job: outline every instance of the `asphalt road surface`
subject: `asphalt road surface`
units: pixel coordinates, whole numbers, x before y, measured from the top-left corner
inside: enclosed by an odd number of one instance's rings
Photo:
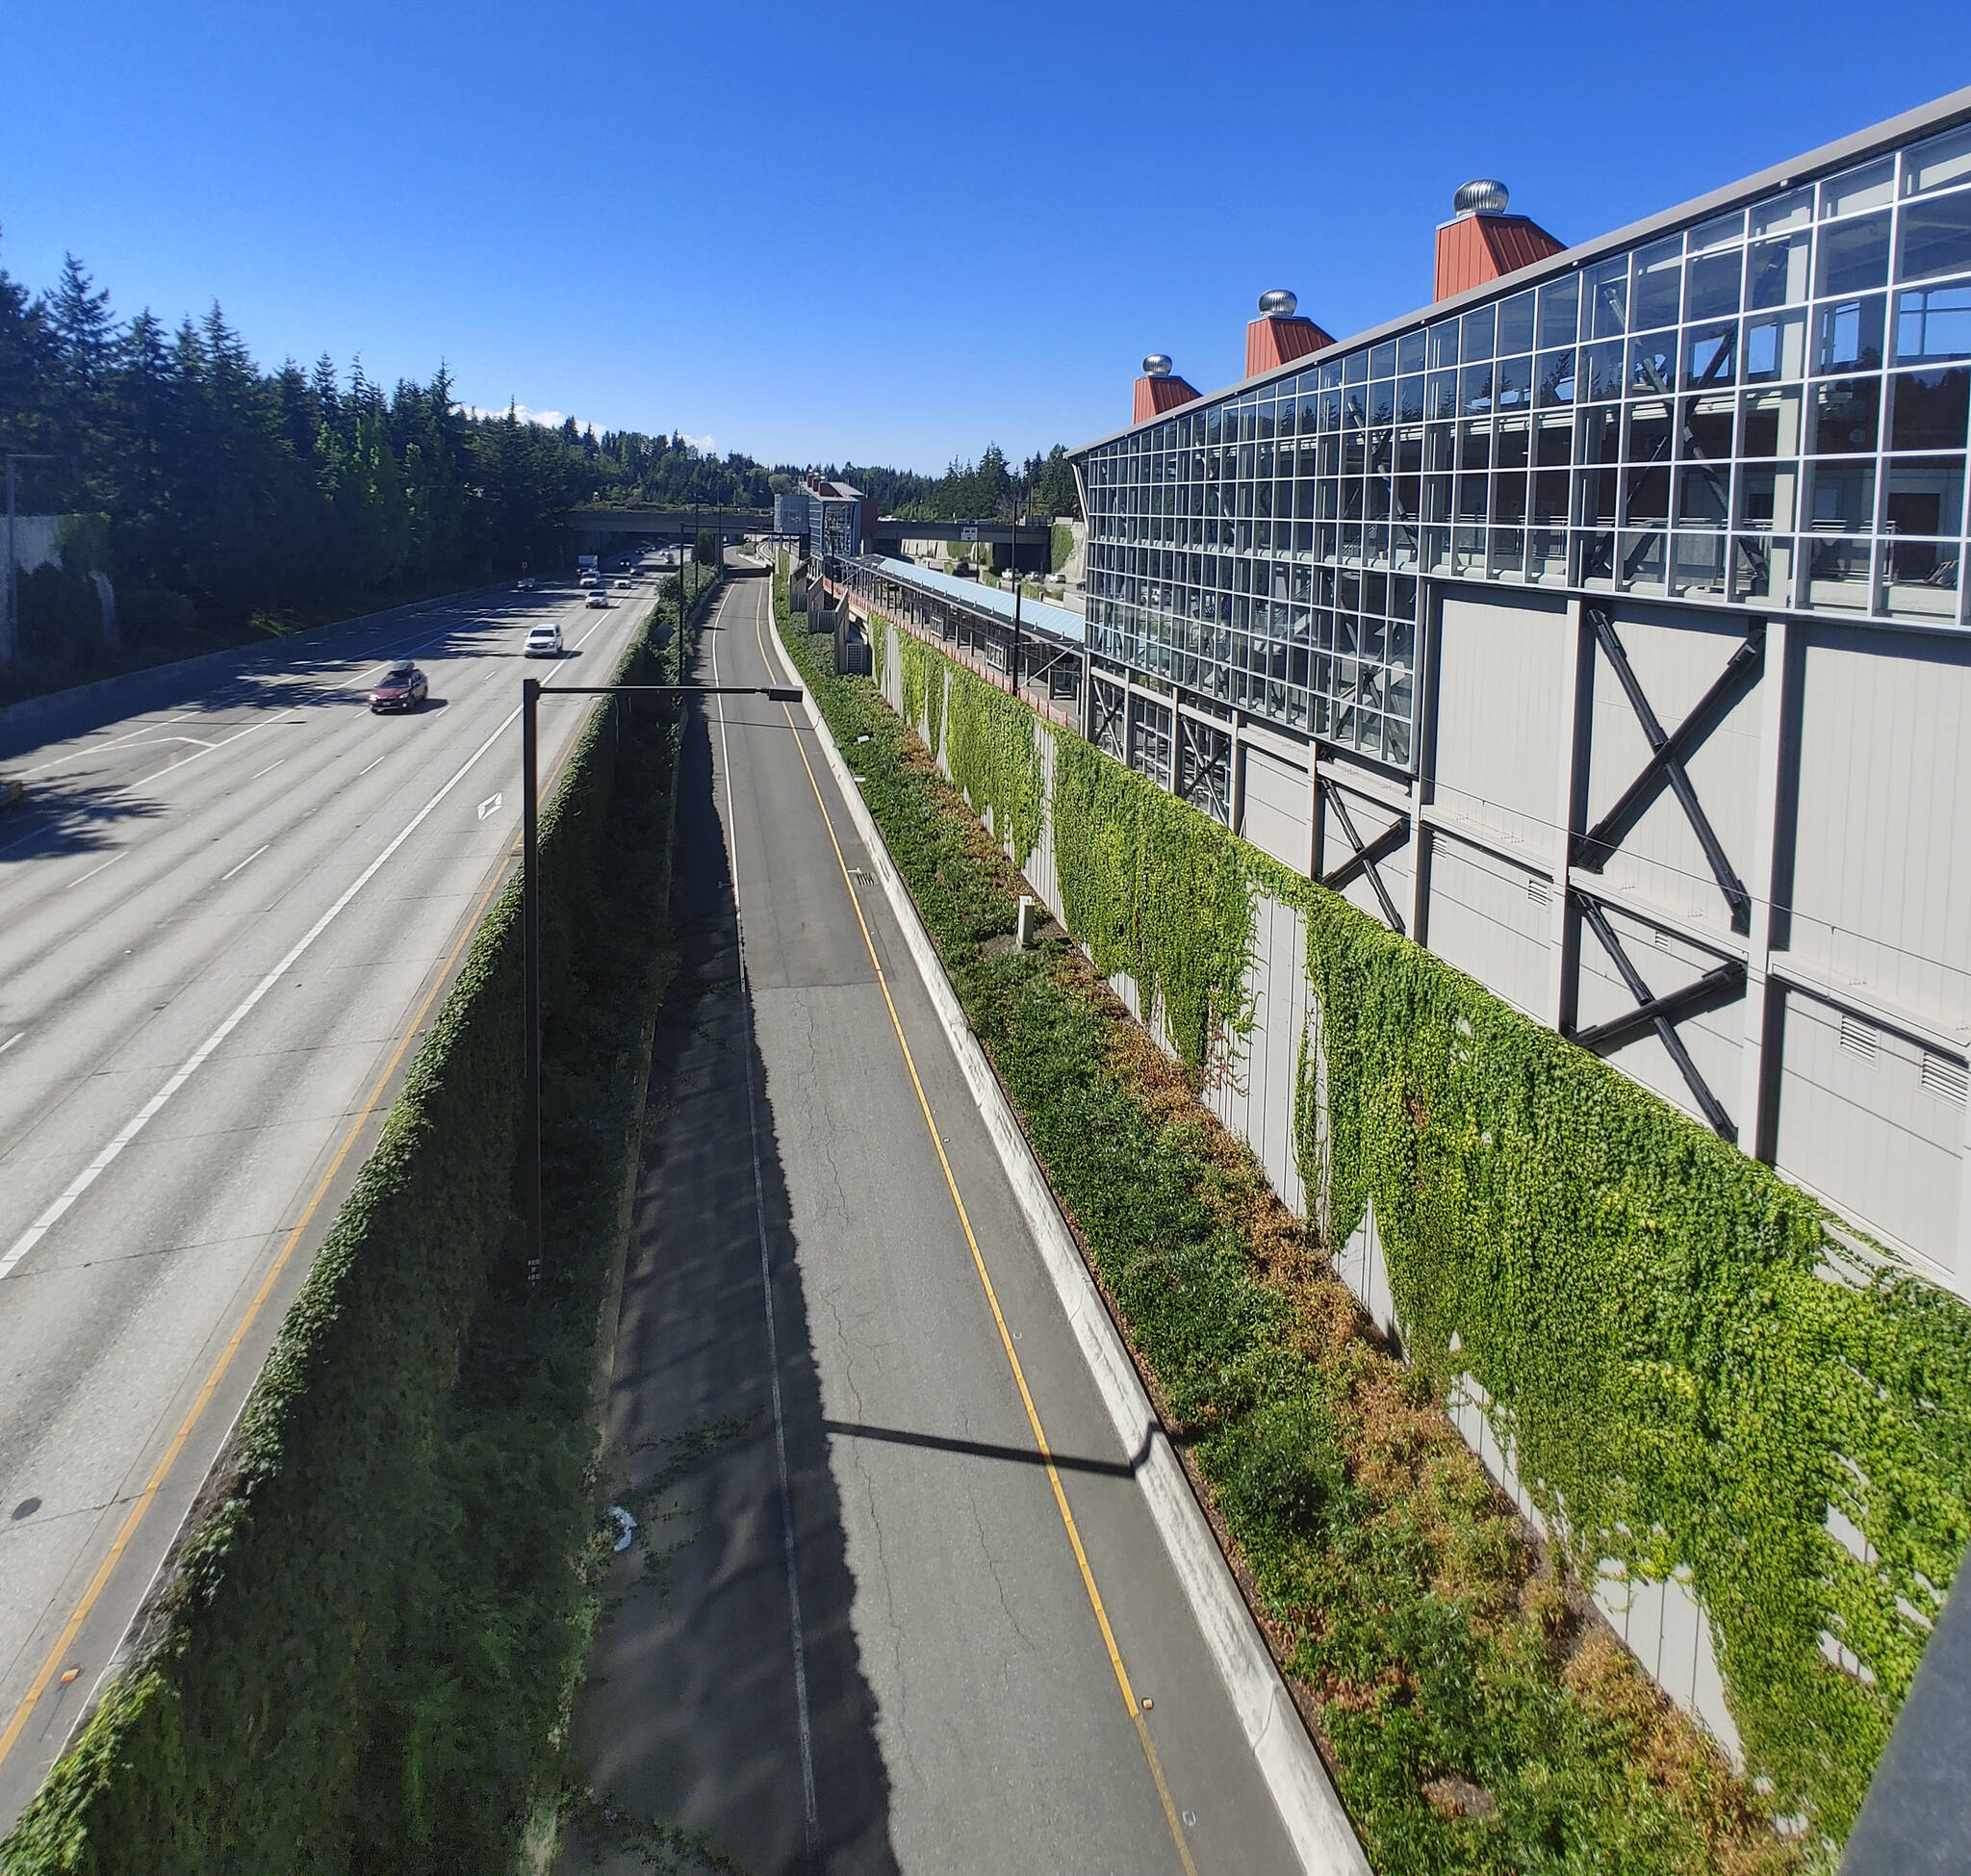
[[[321,634],[285,657],[243,655],[231,672],[156,673],[131,701],[0,726],[0,774],[25,780],[26,799],[0,814],[0,1832],[18,1814],[98,1686],[375,1131],[434,996],[518,840],[521,676],[601,681],[645,609],[651,582],[591,610],[572,588],[480,595]],[[413,715],[371,715],[365,693],[386,661],[406,655],[429,674],[430,701]],[[544,777],[575,735],[583,711],[574,704],[542,711]],[[526,627],[553,620],[573,651],[557,666],[521,658]]]
[[[704,1836],[753,1872],[1272,1872],[1297,1864],[978,1115],[805,719],[763,698],[709,701],[686,741],[676,903],[684,963],[660,1026],[607,1411],[608,1463],[639,1529],[611,1572],[613,1597],[576,1709],[576,1740],[600,1792],[618,1815]],[[781,684],[765,578],[735,581],[699,650],[702,681]],[[608,1868],[646,1866],[605,1843]],[[1041,1463],[1037,1422],[1057,1459]]]

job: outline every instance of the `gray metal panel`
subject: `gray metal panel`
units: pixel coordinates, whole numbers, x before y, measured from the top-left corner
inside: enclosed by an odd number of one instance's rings
[[[1798,630],[1805,645],[1799,736],[1798,812],[1792,847],[1791,915],[1782,941],[1837,979],[1865,985],[1880,997],[1922,1013],[1941,1028],[1971,1032],[1971,857],[1963,832],[1971,826],[1971,644],[1939,635],[1816,627]]]
[[[1825,1195],[1848,1215],[1867,1220],[1874,1233],[1948,1270],[1956,1233],[1964,1114],[1962,1102],[1931,1092],[1924,1084],[1922,1047],[1806,993],[1786,992],[1776,1161],[1780,1174]]]
[[[1246,743],[1244,751],[1244,793],[1241,831],[1245,838],[1295,871],[1304,872],[1310,848],[1308,773],[1254,743]]]
[[[1548,978],[1551,901],[1545,883],[1531,872],[1439,831],[1430,865],[1428,928],[1431,949],[1535,1020],[1541,1018]]]
[[[1446,592],[1442,608],[1438,696],[1435,707],[1435,796],[1460,816],[1498,833],[1535,858],[1550,857],[1556,850],[1555,823],[1563,819],[1555,794],[1564,714],[1561,695],[1567,637],[1575,629],[1566,603],[1531,593],[1479,595]]]

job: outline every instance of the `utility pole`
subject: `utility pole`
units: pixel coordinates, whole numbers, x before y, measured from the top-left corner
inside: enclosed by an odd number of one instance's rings
[[[1011,672],[1011,687],[1012,695],[1017,698],[1020,694],[1021,606],[1022,589],[1021,574],[1018,565],[1018,551],[1020,536],[1021,512],[1025,500],[1024,483],[1020,492],[1015,496],[1013,513],[1012,569],[1014,579],[1014,599]]]
[[[10,680],[17,677],[19,633],[15,527],[15,463],[53,460],[50,454],[30,452],[9,452],[6,456],[7,557],[6,610],[8,671]]]

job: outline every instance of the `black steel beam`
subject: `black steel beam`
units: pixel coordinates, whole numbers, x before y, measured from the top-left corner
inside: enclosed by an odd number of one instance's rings
[[[1729,909],[1733,930],[1743,932],[1750,928],[1751,895],[1732,867],[1685,772],[1680,756],[1673,751],[1662,758],[1661,776],[1681,806]],[[1585,613],[1606,658],[1613,667],[1649,743],[1652,758],[1663,753],[1671,740],[1654,712],[1635,674],[1605,608],[1590,605]],[[1763,629],[1758,629],[1759,655],[1763,655]],[[1597,871],[1598,866],[1585,860],[1576,862]]]
[[[1652,753],[1647,764],[1621,797],[1592,829],[1574,836],[1574,863],[1598,873],[1650,805],[1669,783],[1671,764],[1682,764],[1705,739],[1763,667],[1765,635],[1764,625],[1754,625],[1699,703]]]
[[[1600,905],[1583,895],[1575,894],[1580,914],[1613,963],[1638,1005],[1635,1017],[1648,1022],[1677,1067],[1705,1119],[1722,1138],[1736,1144],[1737,1127],[1706,1084],[1668,1015],[1648,1007],[1670,999],[1656,999],[1627,956]],[[1585,1032],[1574,1032],[1571,1039],[1585,1046],[1582,1037],[1607,1031],[1613,1025],[1603,1024]]]
[[[1409,838],[1408,817],[1397,820],[1372,842],[1365,843],[1358,835],[1341,792],[1332,786],[1321,790],[1320,800],[1332,806],[1353,851],[1353,858],[1322,879],[1321,884],[1338,891],[1359,873],[1366,877],[1379,903],[1390,927],[1399,935],[1405,934],[1405,925],[1379,875],[1375,862]]]

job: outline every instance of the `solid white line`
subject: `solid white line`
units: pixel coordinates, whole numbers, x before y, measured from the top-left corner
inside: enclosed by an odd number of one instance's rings
[[[63,889],[66,890],[85,883],[125,857],[125,852],[119,852],[87,873],[68,883]]]
[[[0,1257],[0,1280],[6,1279],[42,1238],[272,989],[519,717],[517,707],[368,866],[161,1089]]]
[[[728,802],[727,838],[730,852],[730,873],[737,936],[741,1012],[748,1033],[740,1047],[746,1082],[761,1274],[787,1587],[790,1608],[793,1662],[808,1855],[811,1862],[819,1842],[818,1812],[789,1478],[780,1372],[772,1276],[765,1219],[759,1136],[752,1064],[753,1011],[744,946],[736,810],[723,697],[717,700],[722,766]],[[719,683],[717,636],[711,646],[713,682]],[[729,595],[721,594],[718,604],[722,610]]]
[[[220,884],[228,881],[269,849],[270,843],[265,843],[222,876]]]
[[[25,1037],[27,1032],[23,1031],[15,1034],[6,1042],[0,1045],[0,1055],[5,1053]]]
[[[257,780],[280,766],[287,758],[283,758],[260,771],[249,777],[249,781]]]
[[[364,776],[385,759],[384,756],[379,756],[358,772],[358,779]]]

